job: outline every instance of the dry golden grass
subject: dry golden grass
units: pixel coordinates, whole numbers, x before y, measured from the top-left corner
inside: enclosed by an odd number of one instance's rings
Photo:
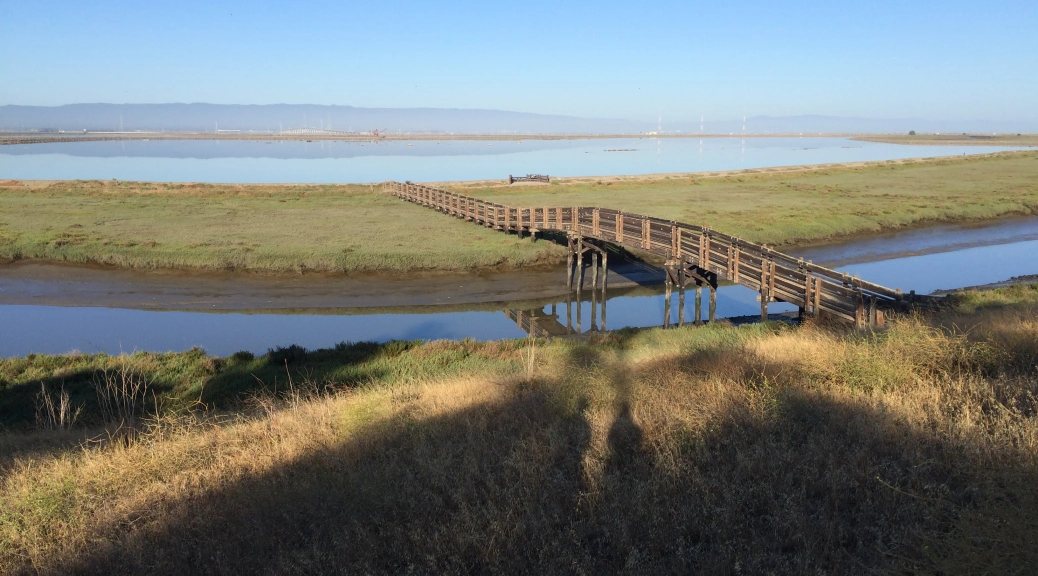
[[[7,438],[7,446],[34,442],[41,448],[6,460],[0,470],[0,565],[6,573],[502,572],[627,573],[1034,573],[1038,568],[1038,365],[1038,287],[964,296],[962,305],[932,318],[897,318],[885,332],[857,332],[827,325],[687,328],[606,335],[592,343],[560,341],[510,349],[517,368],[513,374],[406,379],[324,395],[256,396],[242,412],[159,422],[134,443],[61,448],[55,432]],[[430,358],[452,343],[432,343]]]

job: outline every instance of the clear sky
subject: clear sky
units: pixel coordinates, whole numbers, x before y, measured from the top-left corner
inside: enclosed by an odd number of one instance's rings
[[[813,114],[955,120],[1038,120],[1038,1],[918,1],[748,2],[526,1],[432,2],[323,1],[303,2],[158,0],[0,0],[0,104],[51,105],[85,102],[140,103],[180,102],[341,104],[355,106],[485,108],[608,118],[654,119],[660,109],[667,120],[726,119],[740,116]]]

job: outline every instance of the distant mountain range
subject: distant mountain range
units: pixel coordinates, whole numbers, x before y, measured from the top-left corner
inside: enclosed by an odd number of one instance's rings
[[[0,106],[0,130],[11,131],[45,130],[50,131],[175,131],[179,132],[246,131],[273,132],[303,128],[317,128],[353,132],[430,132],[480,134],[634,134],[657,131],[657,123],[614,119],[597,119],[478,109],[400,108],[365,108],[342,106],[282,104],[266,105],[230,105],[196,103],[192,104],[75,104],[52,107],[9,105]],[[793,133],[898,133],[914,130],[918,132],[1038,132],[1038,121],[938,121],[915,119],[880,119],[808,115],[783,117],[757,116],[746,118],[745,129],[748,134]],[[737,120],[705,122],[702,127],[707,134],[742,133],[743,121]],[[664,133],[699,133],[700,122],[673,122],[662,125]]]

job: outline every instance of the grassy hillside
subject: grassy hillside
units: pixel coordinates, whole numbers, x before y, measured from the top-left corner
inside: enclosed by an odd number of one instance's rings
[[[136,437],[110,435],[96,427],[0,435],[0,571],[8,573],[266,572],[799,573],[1032,573],[1038,561],[1038,284],[963,296],[958,305],[932,316],[894,319],[885,332],[860,332],[827,325],[686,328],[605,334],[595,341],[396,344],[259,358],[214,359],[195,352],[178,356],[184,368],[159,395],[205,398],[208,390],[243,362],[256,374],[250,389],[227,390],[220,410],[169,410],[163,417],[140,420]],[[112,374],[133,373],[156,380],[175,363],[171,358],[36,357],[2,362],[6,395],[19,386],[53,382],[107,362]],[[273,365],[286,375],[273,393]],[[234,411],[229,397],[244,398]]]
[[[40,258],[143,268],[236,269],[272,272],[326,271],[330,272],[448,270],[528,266],[563,261],[564,248],[547,242],[520,241],[380,194],[375,186],[191,185],[93,181],[51,183],[38,188],[10,182],[0,184],[0,258]],[[789,170],[765,170],[685,176],[563,180],[550,186],[489,187],[483,184],[453,184],[455,189],[518,206],[599,205],[705,225],[752,240],[779,246],[939,221],[992,219],[1008,214],[1033,214],[1038,208],[1038,152],[1026,152],[990,156]]]

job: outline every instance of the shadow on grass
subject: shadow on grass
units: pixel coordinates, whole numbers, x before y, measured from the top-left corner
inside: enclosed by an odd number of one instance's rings
[[[42,385],[52,396],[66,390],[73,406],[82,409],[78,423],[83,426],[96,426],[102,423],[95,383],[103,378],[105,369],[118,370],[123,363],[132,371],[148,380],[150,390],[166,402],[167,409],[189,408],[196,400],[211,408],[221,409],[234,407],[248,394],[260,392],[282,395],[296,385],[319,386],[351,387],[385,378],[389,361],[420,345],[421,341],[393,341],[383,344],[371,342],[343,343],[333,348],[309,351],[297,346],[276,349],[257,357],[247,353],[238,353],[226,358],[210,357],[198,348],[178,353],[139,353],[118,357],[102,355],[58,356],[36,355],[6,360],[9,376],[0,375],[0,430],[29,431],[35,426],[37,400]],[[26,377],[35,371],[47,376]]]
[[[60,569],[75,573],[380,573],[395,572],[478,573],[775,573],[901,571],[934,573],[1027,572],[1037,568],[1034,472],[1013,465],[1010,452],[999,462],[979,461],[967,447],[914,431],[888,413],[864,410],[811,394],[784,394],[768,416],[739,408],[714,416],[700,431],[677,434],[661,447],[647,448],[641,428],[632,420],[631,404],[622,401],[608,436],[610,455],[598,479],[584,465],[591,435],[581,401],[575,411],[563,408],[548,385],[531,385],[504,403],[478,406],[421,422],[397,421],[373,428],[339,445],[320,448],[285,466],[173,504],[166,517],[148,527],[115,529]]]
[[[1038,473],[1021,446],[978,447],[965,435],[903,419],[895,410],[843,396],[774,383],[797,378],[795,367],[735,358],[746,349],[710,348],[675,358],[633,364],[628,355],[633,333],[616,333],[572,349],[566,362],[583,388],[561,380],[518,383],[503,399],[420,420],[406,415],[367,427],[335,444],[314,446],[306,455],[271,470],[200,490],[194,497],[154,505],[163,512],[147,524],[115,516],[86,536],[90,543],[55,561],[53,572],[90,573],[520,573],[1035,573],[1038,569]],[[603,451],[596,448],[590,391],[610,391]],[[694,416],[651,412],[667,402],[711,401],[724,394],[731,395]]]
[[[629,381],[623,370],[613,370],[618,415],[608,433],[609,451],[599,477],[587,464],[591,435],[584,399],[569,409],[550,382],[524,384],[505,402],[479,405],[423,421],[400,419],[372,427],[337,445],[316,447],[303,459],[169,505],[166,515],[147,527],[120,523],[60,567],[60,572],[85,573],[492,573],[790,573],[825,572],[1026,573],[1038,568],[1038,528],[1034,470],[1017,465],[1010,447],[996,459],[981,459],[971,447],[912,426],[888,412],[835,401],[816,393],[782,392],[767,411],[736,405],[696,427],[650,444],[633,416],[634,400],[621,389]],[[585,351],[579,361],[596,361],[595,353]]]

